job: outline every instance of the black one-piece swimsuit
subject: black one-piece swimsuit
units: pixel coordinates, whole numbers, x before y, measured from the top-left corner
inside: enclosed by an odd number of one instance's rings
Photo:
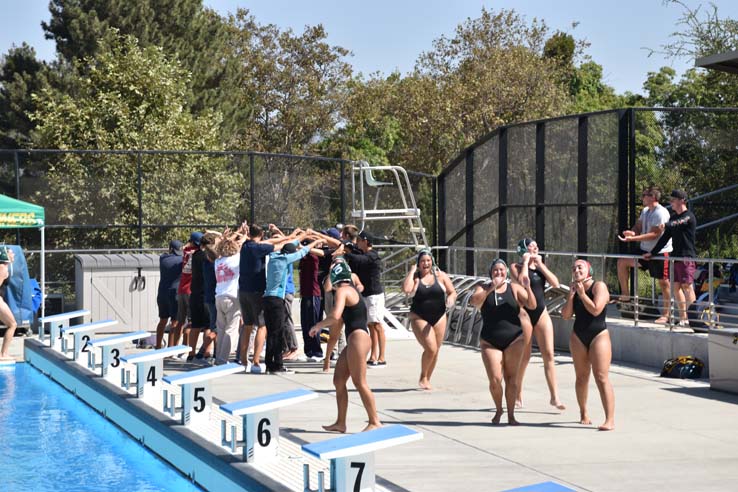
[[[417,289],[410,308],[410,312],[414,313],[419,317],[433,326],[442,318],[445,313],[445,301],[446,295],[434,272],[434,283],[430,285],[426,285],[419,279]]]
[[[342,316],[344,323],[346,340],[356,330],[360,330],[365,331],[368,335],[369,331],[367,325],[367,309],[363,298],[360,293],[356,292],[359,294],[359,302],[353,306],[345,305]]]
[[[508,284],[505,291],[502,293],[493,292],[488,295],[480,309],[483,322],[480,338],[499,350],[503,351],[522,334],[522,328],[519,316],[520,308],[512,293],[512,287]]]
[[[545,292],[545,279],[541,273],[537,270],[529,269],[530,287],[536,300],[536,308],[532,310],[525,308],[530,317],[532,326],[535,327],[535,326],[546,308],[545,303],[544,290]]]
[[[601,332],[607,329],[605,320],[606,314],[604,308],[599,315],[593,316],[585,307],[578,295],[579,294],[575,294],[573,300],[573,307],[575,316],[575,320],[573,330],[575,334],[586,347],[589,348],[594,338]],[[593,291],[594,283],[585,293],[590,299],[594,299]]]

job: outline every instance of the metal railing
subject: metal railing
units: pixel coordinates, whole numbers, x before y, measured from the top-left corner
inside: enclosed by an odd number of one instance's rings
[[[685,308],[689,318],[689,327],[696,331],[724,328],[738,328],[738,293],[731,295],[728,278],[723,278],[733,265],[738,265],[738,259],[710,258],[690,258],[653,256],[650,261],[668,261],[670,286],[674,284],[674,261],[692,261],[704,272],[703,289],[695,289],[695,302]],[[560,264],[563,259],[565,264],[571,265],[576,258],[586,258],[595,268],[595,278],[605,281],[611,293],[611,297],[615,296],[617,276],[615,265],[618,259],[637,260],[642,257],[638,255],[546,251],[541,253],[552,263]],[[447,255],[447,273],[464,275],[466,268],[466,260],[470,253],[473,257],[473,276],[485,276],[486,272],[479,272],[480,259],[484,256],[495,257],[507,255],[517,259],[517,252],[509,249],[487,248],[437,247],[433,250],[445,250]],[[651,296],[640,295],[639,274],[630,273],[633,294],[627,302],[622,303],[620,311],[624,318],[632,318],[635,327],[649,319],[643,315],[645,308],[659,307],[655,293],[655,279],[649,279]],[[670,291],[670,313],[664,313],[668,320],[665,326],[672,330],[678,327],[677,304],[673,287]],[[568,279],[571,272],[557,269],[553,272],[561,279]],[[716,272],[721,272],[720,278],[715,276]],[[568,285],[567,281],[562,281],[562,285]],[[695,281],[699,278],[696,272]]]

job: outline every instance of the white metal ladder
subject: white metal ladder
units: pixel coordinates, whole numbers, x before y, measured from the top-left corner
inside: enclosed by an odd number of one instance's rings
[[[353,161],[352,166],[352,219],[358,222],[359,228],[363,231],[368,221],[383,221],[406,220],[408,224],[413,243],[416,249],[428,246],[425,230],[422,224],[421,211],[417,206],[407,173],[403,167],[388,165],[374,166],[365,161]],[[403,208],[391,209],[378,208],[379,204],[379,196],[381,188],[393,186],[399,193]],[[393,174],[394,182],[377,181],[374,177],[372,171],[387,171]],[[369,209],[365,206],[367,195],[366,187],[377,188],[373,208]]]

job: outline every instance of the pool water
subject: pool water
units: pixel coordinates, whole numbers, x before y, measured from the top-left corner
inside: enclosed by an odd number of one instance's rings
[[[202,491],[197,486],[63,388],[28,364],[20,363],[13,366],[0,368],[0,488],[3,492],[51,491],[72,491],[76,492],[123,491]]]

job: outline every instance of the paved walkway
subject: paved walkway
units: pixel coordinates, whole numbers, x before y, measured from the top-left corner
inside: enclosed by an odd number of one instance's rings
[[[479,351],[446,344],[433,379],[434,391],[416,391],[420,346],[413,340],[389,341],[387,369],[370,369],[369,382],[374,391],[381,419],[387,423],[404,423],[424,432],[424,440],[377,453],[376,474],[403,489],[428,491],[469,490],[503,490],[550,480],[577,490],[606,491],[675,489],[709,491],[733,490],[738,473],[734,470],[738,454],[738,433],[735,429],[738,396],[711,391],[705,381],[662,380],[655,373],[621,366],[613,366],[611,374],[616,396],[616,431],[604,433],[578,423],[573,367],[567,354],[556,356],[560,395],[569,408],[561,413],[549,406],[541,359],[533,356],[525,384],[525,408],[517,412],[522,427],[490,426],[492,405]],[[214,396],[227,401],[305,386],[323,394],[319,399],[282,410],[280,419],[288,434],[295,440],[313,442],[333,437],[319,426],[331,422],[335,415],[331,376],[320,372],[316,365],[292,364],[297,373],[286,376],[235,375],[214,385]],[[351,389],[348,426],[351,433],[362,429],[367,419],[357,393]],[[604,420],[597,390],[591,383],[590,412],[595,424]]]
[[[652,372],[620,365],[612,367],[611,376],[616,396],[616,431],[604,433],[578,423],[573,367],[567,353],[556,356],[560,395],[569,408],[561,413],[549,406],[541,359],[533,355],[525,384],[525,407],[517,413],[521,427],[491,426],[492,406],[479,351],[445,344],[433,381],[435,389],[429,392],[416,390],[421,349],[413,339],[388,341],[388,367],[368,371],[382,422],[407,424],[424,432],[424,440],[378,452],[376,459],[377,475],[390,483],[389,489],[421,491],[478,490],[500,491],[549,480],[582,491],[673,490],[726,491],[735,489],[738,455],[738,432],[735,428],[738,415],[738,396],[710,390],[706,381],[664,380]],[[316,364],[292,364],[296,374],[283,376],[237,374],[215,381],[212,394],[225,402],[303,387],[322,393],[319,399],[283,409],[279,414],[285,436],[297,442],[315,442],[335,436],[322,431],[320,425],[330,423],[336,414],[331,375],[322,373]],[[350,390],[349,433],[362,430],[367,419],[357,392]],[[590,413],[595,425],[604,419],[596,388],[590,383]],[[168,363],[167,372],[191,369],[191,364]],[[14,339],[14,352],[19,353],[22,339]],[[296,446],[290,446],[290,454],[300,454]]]

